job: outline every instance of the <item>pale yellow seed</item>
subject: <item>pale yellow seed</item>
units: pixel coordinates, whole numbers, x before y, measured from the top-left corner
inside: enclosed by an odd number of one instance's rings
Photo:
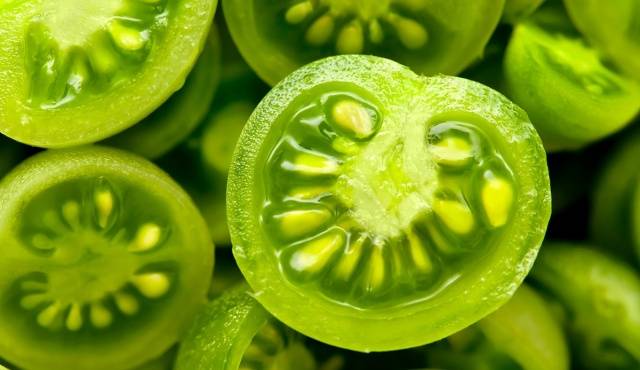
[[[331,213],[325,209],[311,209],[307,210],[294,210],[283,213],[277,216],[280,224],[280,228],[285,237],[290,238],[299,237],[317,229],[328,221],[331,217]]]
[[[475,222],[470,209],[464,204],[457,201],[437,199],[434,203],[433,207],[434,211],[447,227],[456,233],[461,234],[467,234],[473,229]]]
[[[145,297],[153,299],[162,297],[164,295],[169,291],[170,285],[169,277],[163,273],[144,273],[146,274],[137,275],[132,278],[132,282]]]
[[[383,283],[385,279],[386,274],[386,270],[384,261],[383,250],[384,246],[382,244],[378,244],[373,246],[373,248],[369,257],[369,264],[368,268],[367,277],[365,281],[367,291],[373,291],[379,289]]]
[[[345,137],[339,136],[332,142],[332,148],[338,152],[352,156],[357,154],[361,149],[359,145],[355,142]]]
[[[120,48],[127,51],[136,51],[143,48],[148,40],[148,36],[147,32],[138,30],[125,26],[117,21],[109,23],[109,31],[115,44]]]
[[[338,277],[343,280],[346,281],[350,279],[358,264],[362,256],[363,252],[364,244],[367,238],[363,236],[361,236],[351,243],[349,247],[344,254],[337,264],[335,268],[335,272]]]
[[[149,250],[157,246],[160,240],[162,234],[162,230],[158,225],[151,223],[146,223],[141,226],[138,230],[132,244],[129,249],[130,251],[137,252],[141,252]]]
[[[332,112],[333,121],[342,129],[352,134],[359,139],[363,139],[372,135],[375,129],[373,121],[367,109],[361,103],[351,100],[342,100],[334,105]]]
[[[407,48],[413,50],[421,48],[428,42],[428,33],[424,26],[414,20],[403,17],[393,13],[387,15],[387,19],[389,22],[395,29],[398,35],[400,42]]]
[[[303,153],[296,156],[295,160],[291,169],[309,176],[318,175],[336,174],[339,169],[339,163],[335,159],[308,153]]]
[[[95,195],[95,199],[94,199],[98,213],[98,223],[100,227],[104,228],[107,226],[108,222],[113,210],[114,206],[114,201],[113,194],[109,191],[98,191]]]
[[[430,273],[433,269],[433,265],[428,253],[424,245],[418,236],[412,231],[407,233],[407,237],[409,245],[409,249],[411,257],[417,269],[424,273]]]
[[[510,211],[513,201],[513,189],[510,183],[503,179],[499,178],[491,178],[484,183],[481,195],[484,208],[490,224],[494,227],[500,227],[507,223]]]
[[[47,297],[43,294],[32,294],[24,297],[20,300],[20,305],[24,308],[29,310],[35,308],[47,299]]]
[[[363,52],[364,46],[364,36],[362,26],[359,21],[353,21],[343,27],[337,37],[336,48],[339,54],[358,54]]]
[[[301,199],[307,200],[316,198],[330,191],[325,187],[301,187],[292,189],[288,196],[292,198]]]
[[[430,151],[437,163],[452,166],[461,166],[466,164],[473,156],[473,149],[470,143],[465,139],[457,137],[446,137],[437,143],[430,146]]]
[[[375,19],[370,21],[369,26],[369,39],[372,43],[377,44],[381,43],[384,39],[384,33],[382,28],[378,20]]]
[[[61,311],[61,305],[57,302],[50,305],[40,312],[37,317],[37,321],[41,326],[46,327],[51,327],[55,322],[57,318]]]
[[[67,328],[72,331],[76,331],[82,328],[83,324],[82,310],[80,305],[76,304],[72,304],[65,323]]]
[[[313,4],[309,1],[304,1],[294,5],[288,9],[285,15],[286,21],[290,24],[298,24],[305,20],[313,11]]]
[[[330,233],[307,243],[293,254],[290,261],[290,264],[293,269],[297,271],[311,273],[316,273],[322,270],[327,264],[338,250],[344,243],[344,236],[340,233]]]
[[[114,298],[116,305],[120,311],[127,315],[133,315],[137,313],[139,309],[139,304],[136,298],[130,294],[121,292],[114,293]]]
[[[309,44],[316,46],[320,46],[326,44],[330,39],[334,31],[335,23],[334,19],[330,15],[326,14],[317,19],[308,29],[306,35],[306,39]]]
[[[78,203],[74,201],[67,201],[62,207],[62,212],[63,218],[67,221],[70,226],[75,227],[79,226],[80,220],[80,207]]]
[[[112,324],[113,318],[112,313],[100,303],[91,303],[90,310],[90,320],[93,325],[97,328],[105,328]]]

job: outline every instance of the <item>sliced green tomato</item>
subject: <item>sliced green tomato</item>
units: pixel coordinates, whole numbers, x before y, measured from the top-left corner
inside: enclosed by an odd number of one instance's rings
[[[205,301],[212,270],[213,250],[204,222],[187,195],[166,174],[150,163],[136,156],[116,150],[96,147],[84,147],[71,150],[51,151],[36,155],[19,166],[0,182],[0,250],[0,316],[14,319],[0,321],[0,355],[18,366],[34,370],[131,368],[158,356],[175,343],[189,325],[201,303]]]
[[[452,335],[446,340],[424,348],[429,365],[450,370],[563,370],[569,369],[569,361],[567,343],[560,324],[556,321],[550,308],[540,295],[534,290],[526,285],[522,285],[510,301],[475,325]]]
[[[433,74],[437,73],[456,74],[482,55],[484,47],[499,21],[505,0],[479,0],[470,2],[462,0],[381,0],[372,1],[352,0],[299,0],[277,1],[255,0],[224,0],[224,14],[232,35],[245,59],[267,83],[273,85],[302,65],[327,56],[339,54],[370,54],[386,57],[407,65],[422,74]]]
[[[563,0],[566,8],[574,24],[594,46],[600,50],[620,68],[635,78],[640,79],[640,3],[636,0],[620,0],[609,2],[605,2],[598,0]]]
[[[271,317],[252,296],[246,286],[239,286],[229,291],[205,307],[196,318],[191,329],[181,344],[174,370],[212,369],[221,370],[316,370],[316,365],[312,356],[304,347],[296,335]]]
[[[533,279],[549,291],[564,304],[569,313],[572,342],[576,344],[575,354],[581,367],[587,369],[634,369],[640,367],[640,275],[630,267],[594,249],[576,245],[555,243],[557,244],[545,244],[532,272]]]
[[[26,147],[20,144],[5,137],[0,135],[0,179],[5,175],[18,163],[26,156]]]
[[[640,229],[640,206],[639,195],[634,202],[634,192],[638,193],[640,185],[640,168],[637,163],[640,156],[640,130],[634,129],[612,153],[606,164],[599,180],[596,185],[596,190],[594,195],[590,229],[594,240],[600,245],[625,257],[632,257],[634,248],[640,262],[640,237],[637,236]]]
[[[328,58],[301,68],[272,90],[259,105],[242,133],[231,167],[228,189],[228,217],[236,261],[261,303],[278,319],[303,334],[336,346],[363,351],[388,350],[415,346],[438,340],[477,321],[509,299],[530,268],[547,225],[550,209],[549,183],[544,152],[538,136],[523,111],[496,92],[480,84],[454,77],[421,77],[393,61],[377,57],[352,55]]]
[[[63,147],[98,141],[129,127],[146,117],[182,85],[202,49],[216,6],[217,0],[59,0],[55,1],[40,0],[36,1],[4,1],[0,6],[0,42],[3,46],[0,57],[0,132],[19,141],[35,146],[50,147]]]
[[[155,159],[165,154],[189,136],[203,120],[210,108],[220,77],[220,48],[218,34],[215,27],[213,27],[205,47],[194,68],[186,80],[185,85],[157,110],[141,122],[119,134],[108,139],[103,143],[127,150],[151,159]]]
[[[504,63],[506,90],[509,96],[527,112],[540,135],[547,150],[553,151],[577,149],[619,130],[631,121],[640,109],[640,86],[637,82],[618,74],[604,65],[599,58],[597,52],[584,44],[581,39],[571,38],[558,33],[548,32],[530,23],[518,25],[515,29],[506,52]]]

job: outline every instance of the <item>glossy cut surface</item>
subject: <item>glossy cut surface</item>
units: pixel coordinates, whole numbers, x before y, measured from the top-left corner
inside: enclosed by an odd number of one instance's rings
[[[228,212],[235,258],[260,302],[281,321],[304,334],[333,345],[362,351],[398,349],[427,343],[446,336],[490,313],[511,296],[532,264],[549,217],[549,184],[543,148],[525,113],[490,88],[454,77],[420,77],[397,63],[377,57],[345,56],[328,58],[301,68],[272,90],[253,113],[240,139],[231,167],[228,190]]]
[[[59,0],[15,1],[11,0],[0,3],[0,68],[3,72],[0,78],[0,132],[21,142],[40,147],[65,147],[98,141],[133,125],[152,112],[182,85],[202,48],[218,1],[204,0],[189,1],[179,0]]]
[[[244,57],[265,82],[274,85],[296,69],[312,61],[336,54],[369,54],[382,56],[412,67],[419,74],[456,74],[482,55],[484,47],[499,21],[505,0],[482,0],[470,2],[462,0],[381,0],[373,1],[351,0],[306,0],[284,1],[250,0],[225,0],[224,5],[224,14],[234,39]]]
[[[166,174],[144,159],[118,150],[95,147],[82,147],[76,149],[43,152],[25,161],[0,182],[0,247],[3,257],[0,261],[0,316],[14,319],[0,321],[0,356],[21,367],[36,370],[130,368],[160,355],[181,337],[206,296],[213,265],[213,248],[203,221],[188,197]]]

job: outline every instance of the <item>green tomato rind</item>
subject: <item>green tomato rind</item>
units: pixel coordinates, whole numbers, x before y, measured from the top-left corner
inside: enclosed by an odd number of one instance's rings
[[[506,353],[518,363],[525,370],[569,370],[569,351],[564,333],[543,298],[527,285],[523,284],[516,292],[511,300],[497,310],[480,321],[478,325],[487,338],[491,342],[500,350]]]
[[[532,272],[532,278],[559,299],[569,311],[577,334],[585,339],[590,343],[594,340],[598,341],[611,340],[623,348],[638,361],[640,361],[640,276],[630,267],[596,250],[579,245],[564,243],[551,243],[544,245]],[[587,360],[595,355],[589,351],[595,348],[582,348],[576,353],[580,359]]]
[[[621,129],[631,121],[640,109],[640,85],[634,81],[611,70],[600,62],[595,51],[587,46],[582,41],[546,31],[531,23],[524,23],[516,26],[506,52],[504,63],[505,79],[507,95],[526,110],[539,133],[547,150],[552,151],[577,149],[613,133]]]
[[[238,370],[243,356],[255,335],[268,321],[271,317],[251,295],[246,286],[242,285],[230,290],[219,298],[207,305],[196,318],[189,332],[185,337],[181,344],[175,366],[175,370],[213,369],[226,370]]]
[[[6,297],[17,278],[28,272],[46,271],[49,262],[40,255],[35,257],[29,253],[18,235],[24,212],[30,201],[55,186],[98,176],[125,178],[137,187],[142,187],[162,203],[161,208],[171,215],[177,226],[171,233],[181,234],[185,245],[179,254],[160,250],[156,263],[163,263],[168,253],[176,264],[181,265],[180,276],[171,283],[170,300],[142,304],[141,307],[154,307],[142,315],[125,318],[117,316],[121,320],[130,320],[126,331],[93,332],[89,337],[86,331],[78,331],[81,341],[72,332],[48,331],[43,328],[34,331],[35,319],[30,312],[24,313],[22,320],[1,321],[0,352],[9,361],[25,368],[55,370],[74,368],[95,370],[133,367],[159,356],[177,342],[186,331],[201,305],[205,303],[213,266],[213,246],[209,238],[205,224],[189,197],[169,176],[147,160],[120,150],[101,147],[86,146],[72,149],[52,150],[40,153],[23,162],[0,182],[0,238],[3,242],[3,268],[0,272],[0,292],[3,312],[10,309],[15,296]],[[87,330],[99,330],[90,326]],[[113,271],[119,266],[112,266]]]
[[[340,56],[324,59],[301,68],[275,87],[261,102],[249,120],[242,134],[232,162],[227,190],[229,223],[234,255],[245,277],[256,293],[256,298],[274,316],[297,331],[329,344],[359,351],[383,351],[417,346],[443,338],[477,321],[496,309],[511,297],[533,264],[550,215],[550,191],[544,151],[539,138],[523,111],[496,92],[482,85],[459,78],[442,76],[427,78],[417,76],[407,68],[389,60],[371,56]],[[456,282],[424,304],[407,305],[379,310],[361,310],[320,299],[295,288],[283,276],[273,255],[268,250],[256,210],[261,204],[255,189],[262,170],[259,160],[268,136],[275,129],[272,125],[295,99],[317,85],[336,81],[354,84],[372,94],[375,99],[390,105],[408,101],[408,94],[425,94],[435,110],[453,111],[457,110],[477,114],[492,124],[505,142],[512,169],[518,178],[518,191],[528,196],[518,203],[512,226],[504,235],[504,244],[482,262],[483,268],[472,267],[465,284]]]
[[[414,50],[397,49],[402,44],[398,40],[377,42],[369,42],[370,45],[364,47],[362,54],[372,54],[398,61],[413,68],[416,73],[431,75],[436,73],[457,74],[477,59],[481,57],[485,46],[499,22],[504,6],[504,0],[483,0],[470,3],[465,1],[451,0],[399,2],[390,5],[390,1],[375,3],[360,2],[351,0],[313,2],[336,8],[339,14],[345,8],[355,7],[365,13],[376,7],[407,6],[399,11],[405,16],[417,16],[429,20],[425,26],[427,44]],[[272,86],[303,65],[325,57],[338,54],[336,50],[326,45],[320,46],[320,50],[314,50],[314,46],[303,43],[305,29],[291,28],[287,32],[295,39],[278,39],[267,36],[277,27],[290,26],[284,18],[288,4],[271,4],[273,12],[266,14],[257,3],[269,3],[263,0],[223,0],[224,15],[234,40],[244,58],[262,79]],[[342,14],[336,22],[337,27],[330,27],[337,32],[349,18],[367,25],[368,20],[351,14]],[[383,32],[391,33],[392,27],[385,24]],[[283,19],[265,19],[276,14]],[[381,16],[376,22],[384,23]],[[413,31],[406,29],[410,35]]]
[[[198,0],[190,1],[169,2],[172,11],[163,33],[162,43],[151,48],[141,70],[125,80],[79,104],[73,104],[52,109],[43,109],[26,103],[29,86],[29,77],[24,65],[26,50],[25,23],[38,15],[45,1],[31,2],[13,2],[0,10],[0,42],[4,46],[0,55],[0,68],[3,72],[0,82],[0,132],[18,141],[38,147],[59,148],[95,142],[113,135],[137,123],[150,114],[174,92],[180,89],[202,50],[217,6],[217,0]]]
[[[597,48],[607,57],[611,59],[618,67],[631,76],[640,79],[640,40],[640,4],[634,0],[621,0],[613,2],[604,2],[596,0],[564,0],[564,4],[571,19],[580,32]]]
[[[218,32],[213,25],[203,51],[185,82],[183,87],[175,93],[161,106],[149,116],[134,126],[106,140],[104,144],[127,150],[150,159],[156,159],[168,152],[191,134],[209,111],[220,77],[220,48]]]
[[[640,158],[640,131],[634,129],[626,139],[611,153],[596,185],[593,201],[590,228],[592,237],[599,245],[615,251],[626,257],[632,255],[634,247],[638,258],[640,261],[640,237],[637,232],[640,228],[640,204],[638,195],[640,186],[640,171],[638,167],[638,158]],[[634,190],[636,195],[634,200]]]

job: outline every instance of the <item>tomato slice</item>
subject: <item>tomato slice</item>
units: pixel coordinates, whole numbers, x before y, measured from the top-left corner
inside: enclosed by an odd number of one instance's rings
[[[363,351],[401,349],[438,340],[473,323],[500,306],[512,295],[532,264],[548,222],[550,210],[549,182],[544,151],[538,136],[523,111],[496,92],[478,83],[454,77],[421,77],[393,61],[377,57],[352,55],[331,57],[301,68],[274,88],[254,111],[237,144],[228,182],[228,215],[235,259],[259,300],[277,319],[308,336],[336,346]]]
[[[463,0],[386,0],[370,1],[348,0],[304,0],[282,1],[248,0],[223,0],[224,14],[232,35],[242,54],[259,76],[272,86],[299,67],[312,61],[335,54],[373,54],[396,60],[411,67],[417,72],[423,74],[456,74],[482,55],[484,47],[499,21],[505,0],[479,0],[470,2]]]
[[[98,0],[92,1],[78,0],[40,1],[4,1],[0,7],[0,42],[3,46],[0,54],[0,132],[20,142],[43,147],[63,147],[98,141],[119,132],[143,119],[181,87],[202,49],[216,8],[217,0]]]
[[[160,355],[176,342],[186,330],[201,304],[205,302],[213,266],[213,248],[204,222],[187,195],[166,174],[144,159],[118,150],[94,147],[84,147],[75,149],[43,152],[24,162],[0,182],[0,247],[3,257],[0,261],[0,317],[14,319],[0,321],[0,356],[24,369],[99,369],[132,368]]]

